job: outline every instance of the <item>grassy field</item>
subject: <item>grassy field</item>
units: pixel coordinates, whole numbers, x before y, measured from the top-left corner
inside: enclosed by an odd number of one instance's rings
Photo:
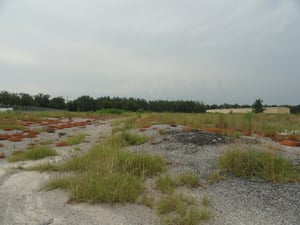
[[[33,122],[42,120],[46,118],[69,118],[73,117],[94,118],[115,118],[120,116],[125,117],[129,115],[128,113],[116,114],[109,114],[105,112],[107,111],[101,112],[103,111],[95,112],[80,112],[58,111],[41,111],[27,112],[17,111],[14,111],[10,112],[0,112],[0,129],[5,129],[9,130],[14,129],[24,129],[24,126],[22,125],[22,121],[31,121]]]
[[[0,129],[5,128],[3,127],[21,128],[20,120],[38,120],[47,117],[61,118],[76,117],[94,117],[101,116],[111,118],[125,118],[120,123],[125,122],[124,130],[131,127],[141,128],[156,124],[162,123],[169,124],[179,124],[187,126],[190,129],[209,129],[229,134],[235,133],[246,134],[253,134],[253,133],[271,137],[275,135],[280,131],[284,131],[291,132],[296,130],[300,131],[300,115],[286,114],[255,114],[251,113],[243,114],[213,114],[205,113],[201,114],[191,113],[132,113],[109,114],[105,111],[83,113],[77,112],[57,111],[59,112],[0,112]],[[300,135],[294,134],[295,139],[300,140]]]
[[[57,175],[45,186],[45,190],[60,188],[68,191],[70,201],[77,202],[87,202],[91,203],[100,202],[113,204],[130,202],[143,204],[156,210],[161,219],[162,224],[195,225],[210,219],[212,215],[210,208],[210,199],[206,196],[198,203],[192,197],[177,193],[178,187],[191,188],[197,187],[200,181],[197,175],[186,173],[173,177],[166,170],[166,162],[162,156],[142,153],[134,153],[124,150],[125,146],[143,144],[150,139],[136,135],[128,130],[135,127],[145,129],[155,124],[169,124],[184,125],[184,131],[199,129],[231,135],[238,138],[242,135],[261,135],[275,139],[279,132],[291,133],[285,137],[295,141],[300,141],[300,134],[292,132],[300,130],[300,115],[244,114],[198,114],[176,113],[132,113],[120,114],[78,113],[59,112],[49,113],[0,113],[0,124],[4,127],[22,129],[21,120],[37,120],[47,117],[65,118],[74,116],[93,117],[103,116],[117,119],[112,122],[113,134],[105,139],[102,143],[95,146],[84,155],[77,156],[63,163],[57,164],[44,164],[31,169],[42,171],[56,171]],[[285,182],[300,182],[299,170],[288,161],[278,156],[273,152],[260,152],[250,149],[232,149],[220,157],[217,170],[208,180],[203,182],[209,184],[225,179],[223,175],[224,172],[247,178],[262,178],[274,183]],[[32,149],[15,153],[7,160],[12,162],[22,160],[34,160],[57,154],[53,150],[38,146]],[[84,133],[63,140],[67,146],[81,143],[85,138]],[[155,180],[155,192],[160,192],[155,196],[148,195],[145,181],[150,178]]]
[[[177,113],[147,113],[139,116],[134,122],[134,127],[143,127],[148,126],[154,124],[162,123],[169,124],[179,124],[187,126],[191,129],[209,129],[218,131],[219,130],[229,134],[233,132],[239,132],[242,134],[250,134],[254,133],[263,135],[267,136],[271,136],[275,135],[280,131],[290,131],[300,130],[300,115],[276,114],[255,114],[251,113],[245,114],[199,114]]]
[[[249,136],[250,135],[257,135],[271,138],[275,141],[279,142],[284,145],[293,146],[300,146],[300,115],[284,114],[255,114],[251,113],[245,114],[210,114],[174,113],[146,113],[142,114],[133,114],[125,119],[120,119],[115,121],[113,131],[115,132],[132,128],[147,128],[155,124],[172,124],[183,125],[186,127],[183,129],[187,131],[195,129],[200,129],[227,135],[237,138],[243,135]],[[285,135],[279,134],[280,133],[285,133]],[[123,123],[123,127],[119,125]]]

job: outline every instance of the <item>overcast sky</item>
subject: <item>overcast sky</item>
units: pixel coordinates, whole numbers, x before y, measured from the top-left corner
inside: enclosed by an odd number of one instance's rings
[[[163,99],[174,100],[178,99],[202,101],[207,104],[235,103],[244,104],[252,104],[256,98],[262,98],[265,104],[300,104],[300,0],[135,0],[0,0],[0,91],[5,90],[11,92],[35,94],[41,93],[73,99],[81,95],[100,96],[140,97],[149,100]]]

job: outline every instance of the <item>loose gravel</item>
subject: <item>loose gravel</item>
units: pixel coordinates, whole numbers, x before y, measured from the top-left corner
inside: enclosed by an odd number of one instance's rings
[[[245,179],[228,176],[223,180],[208,186],[200,186],[192,191],[194,197],[200,199],[204,196],[208,196],[212,200],[213,218],[207,224],[216,225],[300,225],[300,183],[275,184],[259,179]],[[151,129],[165,129],[164,135],[160,136],[157,133],[153,136],[153,131],[143,132],[157,141],[155,145],[149,144],[131,147],[131,151],[144,151],[162,154],[170,161],[169,170],[175,174],[188,171],[196,173],[200,176],[202,181],[216,170],[217,166],[217,160],[221,154],[237,145],[240,147],[251,145],[252,148],[261,149],[266,145],[273,145],[283,149],[277,152],[295,163],[299,164],[300,160],[300,148],[294,148],[279,146],[268,139],[248,138],[243,138],[238,140],[220,135],[202,131],[198,131],[182,132],[179,128],[173,129],[170,127],[155,127]]]

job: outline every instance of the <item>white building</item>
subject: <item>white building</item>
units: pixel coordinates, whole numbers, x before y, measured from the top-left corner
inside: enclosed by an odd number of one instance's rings
[[[13,111],[13,108],[0,108],[0,112],[4,112]]]
[[[220,109],[206,110],[207,113],[222,113],[226,114],[231,113],[250,113],[252,112],[252,108],[232,108],[228,109]],[[264,109],[263,113],[274,114],[290,114],[290,109],[286,107],[264,107]]]

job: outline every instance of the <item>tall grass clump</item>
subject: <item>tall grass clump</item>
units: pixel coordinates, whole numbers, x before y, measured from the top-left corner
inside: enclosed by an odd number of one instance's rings
[[[143,185],[140,179],[130,174],[125,174],[116,172],[100,176],[91,172],[86,173],[88,174],[82,174],[73,178],[75,180],[70,182],[69,186],[70,192],[70,201],[83,202],[100,202],[114,204],[112,203],[119,202],[123,203],[128,202],[135,202],[137,198],[140,194],[142,190]]]
[[[46,168],[57,170],[61,172],[68,171],[71,175],[67,177],[54,178],[45,188],[66,188],[70,193],[70,200],[78,202],[103,202],[113,204],[117,202],[135,202],[137,198],[143,192],[143,183],[146,177],[156,175],[163,171],[165,163],[162,157],[157,155],[148,155],[144,153],[134,153],[126,151],[122,149],[124,145],[122,137],[119,134],[106,139],[103,143],[93,147],[89,152],[82,156],[78,156],[71,159],[63,164],[52,167],[51,166],[41,167],[43,170]]]
[[[168,194],[172,194],[177,187],[181,185],[185,185],[191,188],[193,188],[197,186],[199,182],[199,176],[192,174],[193,173],[184,172],[175,177],[172,177],[168,174],[161,175],[157,180],[156,183],[157,188],[163,193]]]
[[[187,198],[183,195],[169,195],[165,196],[158,200],[156,208],[158,214],[160,215],[162,224],[169,225],[198,225],[201,221],[205,221],[211,218],[211,213],[207,207],[197,205],[193,199]]]
[[[135,134],[124,131],[125,132],[122,132],[121,136],[123,140],[126,145],[140,145],[148,141],[149,139],[148,137],[144,136],[142,136]]]
[[[175,179],[170,176],[171,175],[166,174],[159,177],[156,183],[157,187],[162,193],[171,194],[173,193],[175,189],[179,184],[178,180]]]
[[[173,212],[177,212],[179,215],[184,216],[186,212],[187,208],[187,204],[178,196],[167,196],[160,199],[157,204],[157,210],[158,214],[162,215],[163,214],[167,214]]]
[[[12,153],[12,155],[6,159],[10,162],[22,161],[27,160],[38,160],[47,157],[56,155],[56,151],[46,146],[35,146],[33,147],[23,151],[17,151]]]
[[[118,158],[116,161],[116,166],[119,171],[121,171],[129,173],[139,177],[146,177],[153,176],[157,174],[163,170],[164,161],[162,157],[158,155],[151,155],[144,153],[135,154],[125,151],[121,151],[118,156]]]
[[[285,158],[279,156],[272,152],[262,151],[258,151],[250,149],[245,149],[243,150],[238,148],[230,151],[225,152],[219,159],[218,163],[219,167],[227,172],[232,174],[238,177],[255,178],[261,178],[270,181],[274,183],[281,182],[291,182],[300,181],[300,170]]]
[[[199,182],[199,176],[198,176],[194,174],[185,172],[185,173],[180,174],[178,178],[178,180],[179,180],[181,184],[187,185],[187,186],[192,188],[197,186]]]

